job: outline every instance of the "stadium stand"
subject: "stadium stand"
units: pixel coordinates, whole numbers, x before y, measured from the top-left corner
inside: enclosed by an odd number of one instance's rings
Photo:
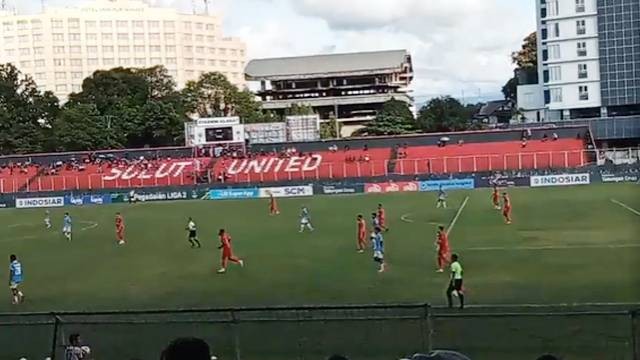
[[[249,146],[245,149],[231,148],[180,148],[125,150],[89,153],[49,154],[0,158],[0,193],[83,190],[192,185],[200,183],[229,184],[243,184],[330,179],[365,178],[389,176],[411,176],[533,169],[552,169],[578,167],[597,161],[597,157],[590,147],[589,129],[584,126],[548,129],[484,131],[339,140],[328,142],[292,143]]]

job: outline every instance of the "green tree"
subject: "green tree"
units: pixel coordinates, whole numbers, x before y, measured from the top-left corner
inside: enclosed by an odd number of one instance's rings
[[[109,126],[109,119],[101,117],[94,104],[78,104],[68,103],[63,107],[56,120],[53,128],[56,141],[56,151],[75,151],[94,150],[116,148],[120,145],[116,140],[116,134],[113,133],[113,129]]]
[[[321,139],[336,139],[340,137],[340,133],[342,128],[342,124],[338,122],[335,116],[332,116],[329,120],[320,124],[320,135]]]
[[[432,99],[420,109],[417,120],[419,127],[426,132],[439,132],[460,131],[467,130],[470,126],[471,112],[476,107],[466,107],[457,100],[449,96],[446,96]]]
[[[367,124],[364,128],[357,131],[355,135],[392,135],[405,134],[414,132],[416,123],[413,115],[407,103],[396,99],[391,99],[383,104],[381,111],[379,111],[374,120]]]
[[[187,112],[192,114],[196,114],[200,117],[213,117],[234,116],[234,100],[236,100],[238,89],[228,81],[226,77],[220,73],[216,72],[202,74],[197,81],[189,81],[186,85],[182,92],[183,99]]]
[[[308,105],[304,104],[301,104],[293,103],[290,107],[285,110],[285,116],[297,116],[312,115],[315,113],[312,107]]]
[[[52,136],[51,131],[52,124],[58,112],[58,99],[50,92],[40,92],[35,82],[29,77],[24,75],[12,64],[0,65],[0,154],[14,154],[38,152],[50,150]]]
[[[502,88],[502,92],[505,98],[505,99],[517,102],[517,88],[519,84],[519,78],[517,74],[521,76],[534,79],[537,78],[537,64],[538,60],[537,55],[537,33],[533,32],[524,39],[520,50],[512,52],[511,57],[512,63],[516,65],[515,74]]]

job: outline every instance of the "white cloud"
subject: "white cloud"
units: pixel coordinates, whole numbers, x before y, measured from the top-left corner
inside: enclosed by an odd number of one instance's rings
[[[420,102],[427,97],[448,94],[460,97],[462,92],[476,96],[479,92],[485,97],[499,97],[501,87],[511,75],[510,52],[518,48],[526,35],[535,29],[534,4],[532,0],[215,0],[210,7],[223,14],[225,33],[243,38],[247,42],[249,58],[276,57],[322,53],[406,48],[412,53],[416,75],[413,88]],[[191,0],[150,0],[151,3],[179,8],[184,11],[191,11]],[[22,10],[36,11],[39,1],[23,1],[15,0]],[[50,5],[74,5],[84,0],[47,0]],[[202,0],[195,2],[201,9]]]

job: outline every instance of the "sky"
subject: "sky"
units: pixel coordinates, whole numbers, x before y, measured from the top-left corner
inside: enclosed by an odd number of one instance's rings
[[[407,49],[412,54],[415,74],[412,92],[418,104],[437,96],[450,95],[468,102],[502,99],[501,86],[511,77],[513,69],[509,53],[519,48],[524,38],[535,29],[535,0],[210,0],[212,10],[223,15],[225,35],[241,37],[247,44],[249,59],[257,58],[396,49]],[[192,1],[202,10],[203,0],[146,0],[151,4],[177,8],[187,12],[192,12]],[[22,12],[37,12],[40,7],[40,0],[8,0]],[[45,0],[49,6],[73,6],[88,0]]]

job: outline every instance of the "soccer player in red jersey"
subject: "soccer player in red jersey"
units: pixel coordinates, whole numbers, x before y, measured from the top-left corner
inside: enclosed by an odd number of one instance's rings
[[[272,192],[269,192],[270,200],[270,215],[279,215],[280,213],[278,207],[277,202]]]
[[[449,262],[450,251],[448,235],[443,225],[439,227],[435,244],[438,251],[437,260],[437,265],[438,267],[437,272],[442,273]]]
[[[389,230],[386,223],[386,215],[385,210],[382,205],[383,204],[378,204],[378,208],[377,213],[379,225],[378,225],[382,230],[387,231]]]
[[[118,212],[119,213],[116,213],[115,221],[116,235],[118,245],[121,245],[125,244],[125,239],[124,234],[125,228],[123,216]]]
[[[503,194],[503,215],[505,219],[506,224],[510,224],[512,223],[511,214],[512,206],[511,201],[509,196],[505,191]]]
[[[493,190],[492,197],[491,197],[494,208],[498,210],[500,209],[500,199],[498,187],[494,185]]]
[[[238,264],[242,267],[244,266],[244,262],[233,254],[231,243],[231,237],[224,229],[220,229],[218,233],[221,244],[218,248],[222,250],[222,256],[221,267],[218,271],[219,275],[225,273],[228,261]]]
[[[364,252],[366,248],[366,244],[367,234],[366,223],[363,217],[361,214],[357,216],[357,252],[360,253],[364,253]]]

